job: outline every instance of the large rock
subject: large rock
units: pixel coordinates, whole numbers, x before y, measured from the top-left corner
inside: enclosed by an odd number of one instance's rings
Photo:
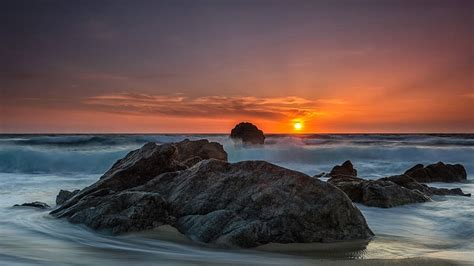
[[[119,186],[112,182],[110,186],[105,186],[102,178],[99,182],[101,189],[85,192],[79,199],[80,193],[68,201],[50,214],[60,218],[66,218],[73,223],[82,223],[94,229],[105,229],[117,233],[136,231],[153,228],[166,224],[174,226],[182,233],[195,241],[226,246],[253,247],[271,242],[278,243],[291,243],[328,242],[344,240],[368,239],[373,235],[361,213],[344,193],[329,183],[323,182],[298,172],[287,169],[262,161],[248,161],[231,164],[223,160],[211,159],[200,161],[191,167],[166,172],[146,178],[141,170],[137,174],[142,185],[136,186],[138,180]],[[111,178],[119,172],[109,171],[112,175],[105,178]],[[134,167],[134,163],[128,163],[128,168],[138,169]],[[133,179],[133,172],[128,172],[129,179]],[[141,161],[134,155],[135,164]]]
[[[221,144],[204,140],[191,141],[187,139],[177,143],[168,143],[160,145],[151,142],[146,144],[141,148],[128,153],[125,157],[119,160],[101,177],[99,181],[85,188],[62,204],[63,205],[53,212],[58,212],[74,205],[84,197],[97,194],[101,195],[110,191],[117,192],[135,187],[143,184],[162,173],[183,170],[202,160],[212,158],[222,160],[227,160],[227,154],[224,150]]]
[[[442,162],[437,162],[439,163],[429,165],[425,167],[421,164],[418,164],[411,168],[404,173],[417,181],[425,183],[432,182],[462,182],[467,180],[467,174],[465,168],[460,164],[445,164]]]
[[[457,188],[453,189],[439,188],[434,188],[418,182],[409,176],[405,175],[401,175],[382,178],[377,180],[367,180],[356,177],[338,175],[329,179],[328,182],[336,186],[345,192],[353,202],[361,203],[368,206],[386,208],[409,204],[426,202],[431,200],[430,196],[437,195],[471,196],[472,195],[463,193],[461,189]]]
[[[326,175],[331,177],[342,176],[357,176],[357,171],[353,166],[352,162],[350,160],[346,160],[342,165],[337,165]]]
[[[232,130],[230,136],[233,139],[239,139],[245,144],[264,144],[265,140],[265,137],[263,131],[259,129],[254,125],[252,123],[246,122],[242,122],[235,126]]]

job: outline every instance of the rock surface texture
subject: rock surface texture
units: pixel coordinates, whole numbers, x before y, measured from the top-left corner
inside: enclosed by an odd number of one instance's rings
[[[279,243],[289,243],[330,242],[343,240],[370,239],[373,235],[361,213],[344,193],[329,183],[323,182],[298,172],[287,169],[262,161],[247,161],[236,163],[226,163],[226,155],[221,146],[205,141],[196,142],[189,141],[177,143],[159,145],[151,144],[130,153],[123,159],[118,161],[98,182],[84,189],[50,213],[57,218],[65,218],[74,223],[82,223],[92,228],[109,230],[115,233],[120,233],[150,229],[166,224],[171,225],[194,241],[225,246],[252,247],[272,242]],[[205,160],[192,160],[194,163],[186,163],[196,156]]]
[[[402,175],[387,177],[376,180],[366,180],[358,177],[345,174],[352,168],[352,164],[347,164],[345,168],[344,174],[335,174],[327,181],[346,193],[353,202],[361,203],[368,206],[385,208],[389,208],[401,205],[431,201],[431,196],[436,195],[446,195],[471,196],[471,194],[464,194],[460,188],[451,189],[430,187],[419,182],[406,174]],[[354,168],[352,173],[358,173]],[[336,166],[340,169],[342,166]]]
[[[239,139],[245,144],[264,144],[265,141],[265,137],[263,131],[259,129],[254,125],[252,123],[246,122],[242,122],[235,126],[232,130],[230,136],[233,139]]]
[[[465,168],[460,164],[445,164],[442,162],[437,162],[439,163],[429,165],[425,167],[421,164],[418,164],[406,171],[405,174],[411,177],[417,181],[425,183],[432,182],[463,182],[467,180],[467,174]]]

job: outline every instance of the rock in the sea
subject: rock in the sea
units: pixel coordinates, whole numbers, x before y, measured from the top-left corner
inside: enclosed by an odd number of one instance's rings
[[[71,192],[72,191],[64,190],[60,190],[59,194],[56,197],[56,204],[59,205],[63,204],[65,202],[77,194],[81,190],[75,190]]]
[[[224,150],[221,144],[204,140],[191,141],[187,139],[177,143],[168,143],[160,145],[151,142],[146,144],[141,148],[128,153],[125,157],[119,160],[101,177],[99,181],[90,186],[83,189],[73,197],[66,201],[62,205],[57,211],[68,208],[80,201],[83,197],[97,194],[101,195],[109,193],[109,191],[116,192],[135,187],[143,184],[162,173],[183,170],[202,160],[212,158],[222,160],[227,160],[227,154]]]
[[[110,170],[107,179],[114,178],[119,172],[111,170],[127,162],[127,169],[134,169],[137,173],[127,172],[127,179],[121,179],[120,187],[114,183],[103,183],[104,177],[91,187],[100,189],[85,189],[50,214],[76,223],[82,223],[92,228],[111,230],[114,234],[154,228],[166,224],[174,226],[182,233],[195,241],[226,246],[253,247],[271,242],[278,243],[291,243],[328,242],[344,240],[368,239],[374,236],[361,213],[344,193],[332,185],[310,177],[304,174],[277,166],[263,161],[249,161],[233,163],[215,159],[203,160],[188,168],[181,168],[157,174],[149,169],[146,175],[136,164],[143,165],[136,151],[132,156],[133,160],[128,159],[118,163]],[[150,151],[142,154],[150,157]],[[155,163],[157,168],[164,165]]]
[[[357,171],[353,166],[352,162],[350,160],[346,160],[342,165],[337,165],[334,167],[333,168],[327,176],[333,177],[338,176],[357,176]]]
[[[263,131],[259,129],[254,125],[252,123],[246,122],[241,122],[232,129],[230,136],[233,139],[239,139],[245,144],[264,144],[265,140],[265,137]]]
[[[35,201],[33,202],[20,204],[16,204],[12,207],[30,207],[42,209],[46,209],[50,208],[50,206],[43,202]]]
[[[467,174],[465,169],[463,165],[459,164],[445,164],[442,162],[437,162],[439,163],[429,165],[425,167],[421,164],[418,164],[411,168],[404,173],[417,181],[425,183],[432,182],[464,182],[467,178]]]
[[[408,189],[388,180],[365,180],[357,177],[341,176],[336,176],[329,179],[328,182],[335,185],[346,193],[352,201],[374,207],[389,208],[407,204],[418,203],[430,201],[430,198],[418,190],[412,190]]]
[[[361,203],[368,206],[387,208],[408,204],[426,202],[431,200],[430,196],[437,195],[471,196],[472,195],[463,193],[461,189],[457,188],[453,189],[439,188],[430,187],[424,184],[418,182],[409,176],[405,175],[399,175],[387,177],[376,180],[367,180],[355,177],[345,176],[336,176],[329,179],[328,182],[335,185],[346,193],[353,202]]]
[[[472,195],[469,193],[465,193],[459,188],[448,189],[444,188],[440,188],[430,187],[425,184],[420,183],[411,177],[405,174],[403,175],[399,175],[387,177],[378,180],[384,180],[391,181],[399,185],[412,190],[418,190],[422,192],[428,196],[437,195],[449,195],[462,196],[466,196],[470,197]]]

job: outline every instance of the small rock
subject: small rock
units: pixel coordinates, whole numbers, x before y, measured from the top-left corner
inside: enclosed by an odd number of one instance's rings
[[[333,168],[327,176],[333,177],[338,176],[352,176],[356,177],[357,175],[357,171],[353,166],[351,161],[350,160],[346,160],[342,165],[338,165],[334,167]]]
[[[46,209],[50,208],[50,206],[44,202],[34,201],[35,202],[25,203],[24,203],[20,205],[18,204],[16,204],[12,207],[30,207],[42,209]]]
[[[313,178],[320,178],[324,176],[325,174],[325,172],[322,172],[322,173],[314,175]]]
[[[264,144],[265,141],[265,137],[263,131],[259,129],[254,125],[252,123],[246,122],[242,122],[235,126],[232,130],[230,136],[233,139],[239,139],[245,144]]]
[[[59,194],[56,197],[56,204],[59,205],[63,204],[65,202],[77,194],[81,190],[75,190],[71,192],[72,191],[64,190],[60,190]]]

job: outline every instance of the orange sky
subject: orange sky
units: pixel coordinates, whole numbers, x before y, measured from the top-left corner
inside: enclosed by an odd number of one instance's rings
[[[0,23],[0,33],[3,41],[0,47],[0,133],[161,133],[227,133],[239,121],[251,121],[268,133],[465,132],[474,132],[474,54],[472,1],[358,1],[341,1],[321,2],[300,0],[295,2],[236,2],[189,1],[182,5],[157,1],[124,7],[91,1],[88,7],[74,3],[60,3],[26,7],[12,2],[2,9],[1,17],[9,23]],[[302,123],[303,129],[296,131],[293,124],[298,121]]]

